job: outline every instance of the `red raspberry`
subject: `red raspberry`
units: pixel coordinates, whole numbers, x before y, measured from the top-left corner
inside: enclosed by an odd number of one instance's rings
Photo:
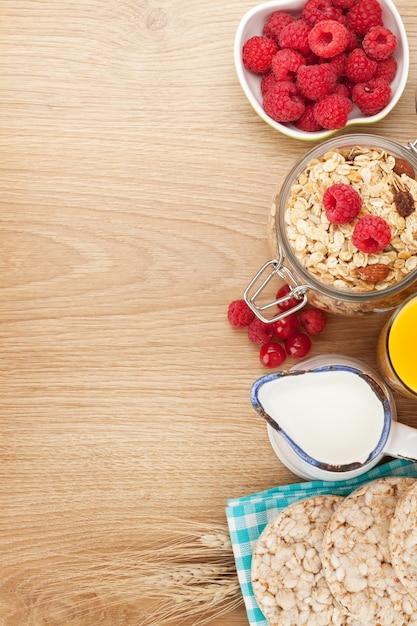
[[[294,313],[292,313],[280,319],[279,319],[273,324],[275,336],[281,340],[285,340],[294,335],[298,330],[299,324],[297,315]]]
[[[275,342],[269,342],[261,346],[259,355],[261,363],[266,367],[272,367],[270,368],[279,367],[285,361],[286,357],[286,353],[283,347],[279,344]]]
[[[283,28],[278,37],[278,43],[281,48],[292,48],[298,50],[304,54],[308,54],[310,50],[308,42],[308,34],[311,30],[311,26],[301,19],[296,19]]]
[[[282,81],[271,87],[265,94],[263,100],[263,106],[265,113],[278,122],[287,122],[296,120],[301,116],[305,108],[304,102],[299,93],[295,84],[288,81]]]
[[[376,61],[369,58],[362,48],[357,48],[350,52],[346,61],[345,72],[348,79],[356,83],[370,80],[376,71],[377,65]]]
[[[331,223],[338,224],[345,224],[353,220],[359,214],[362,204],[362,199],[358,192],[351,186],[343,183],[335,183],[326,189],[323,196],[323,205],[328,219]]]
[[[228,307],[228,314],[227,312],[228,319],[231,325],[237,328],[242,328],[247,326],[254,320],[255,316],[254,312],[249,307],[244,299],[240,299],[231,302]]]
[[[307,0],[302,10],[301,16],[305,21],[313,26],[323,20],[337,20],[341,18],[342,12],[340,8],[333,5],[332,0]]]
[[[295,121],[295,126],[299,129],[308,132],[315,132],[321,130],[322,126],[318,123],[314,116],[313,105],[314,104],[310,103],[305,106],[304,112],[299,119]]]
[[[352,235],[352,243],[362,252],[371,254],[379,252],[385,249],[389,244],[391,240],[391,230],[389,224],[381,217],[374,215],[366,215],[358,220],[354,228]]]
[[[352,7],[353,5],[357,0],[332,0],[333,4],[343,9],[348,9]]]
[[[295,21],[295,17],[289,13],[282,11],[275,11],[268,17],[264,25],[263,30],[263,35],[272,39],[277,40],[280,32],[285,26],[294,21]]]
[[[248,333],[248,337],[251,342],[261,345],[267,343],[273,338],[274,332],[273,325],[265,323],[256,317],[252,321],[247,328]]]
[[[362,44],[364,50],[369,58],[379,61],[389,58],[392,55],[396,48],[397,42],[396,36],[389,29],[382,26],[374,26],[365,35]]]
[[[337,83],[333,93],[336,94],[343,96],[349,99],[351,99],[351,91],[353,90],[349,89],[349,86],[344,82],[339,82],[341,83]]]
[[[307,65],[301,65],[297,73],[296,84],[303,96],[310,100],[319,100],[328,94],[332,92],[336,85],[337,77],[334,68],[328,63],[321,63],[323,64]]]
[[[365,116],[370,116],[377,114],[390,102],[392,90],[388,82],[382,78],[375,78],[363,83],[358,83],[353,87],[352,96],[353,101]]]
[[[300,304],[300,299],[295,297],[291,297],[286,300],[278,304],[278,308],[282,311],[287,311],[291,309]],[[285,284],[279,288],[276,294],[276,301],[286,296],[290,293],[291,289],[289,285]]]
[[[285,48],[278,51],[274,56],[272,60],[272,70],[276,79],[279,81],[293,81],[299,67],[305,63],[303,55],[297,51],[289,48]]]
[[[346,125],[352,106],[352,104],[350,100],[344,96],[335,93],[324,97],[324,98],[315,104],[313,109],[314,115],[318,123],[324,128],[330,130],[334,130],[342,128]]]
[[[311,65],[316,64],[319,62],[319,58],[311,51],[307,52],[309,53],[303,53],[304,60],[304,64],[307,65]]]
[[[347,92],[347,96],[352,102],[352,94],[353,88],[356,83],[351,82],[345,75],[340,81],[341,84],[346,88]],[[352,110],[353,108],[353,103],[352,105]]]
[[[377,0],[358,0],[349,10],[347,14],[347,21],[348,25],[352,30],[361,35],[365,35],[371,27],[383,25],[382,16],[382,8]]]
[[[336,21],[340,22],[342,24],[347,28],[348,28],[347,22],[347,18],[345,14],[342,12],[341,16]]]
[[[334,20],[322,20],[313,27],[308,36],[308,42],[313,53],[322,58],[331,58],[344,52],[349,40],[349,33],[346,27]]]
[[[384,78],[389,84],[393,80],[396,74],[398,65],[396,60],[393,56],[386,59],[377,62],[377,68],[373,78]]]
[[[270,71],[269,71],[262,75],[260,87],[261,91],[261,94],[264,96],[267,91],[273,86],[277,84],[278,81],[276,79],[271,69]]]
[[[330,59],[326,59],[324,58],[320,59],[319,63],[328,63],[335,71],[337,78],[343,77],[345,73],[345,67],[347,58],[347,54],[343,53],[337,55]]]
[[[349,37],[345,52],[348,53],[350,52],[361,45],[357,35],[356,34],[356,33],[348,28]]]
[[[288,355],[295,358],[301,358],[307,355],[311,348],[311,340],[309,336],[304,333],[300,332],[286,340],[285,344],[285,348]]]
[[[314,308],[303,310],[300,314],[300,321],[302,325],[306,331],[309,335],[314,335],[318,334],[323,331],[327,323],[327,317],[325,312],[321,310]]]
[[[261,36],[253,36],[243,45],[242,54],[242,58],[245,68],[254,73],[263,74],[271,68],[271,64],[272,58],[278,50],[276,42],[269,38]]]

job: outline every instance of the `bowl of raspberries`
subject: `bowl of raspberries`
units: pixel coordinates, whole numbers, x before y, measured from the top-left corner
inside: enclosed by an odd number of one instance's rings
[[[329,137],[344,128],[356,124],[371,124],[381,120],[395,107],[405,88],[409,69],[409,50],[407,36],[401,16],[392,0],[275,0],[256,6],[247,12],[240,22],[235,35],[234,58],[237,75],[243,91],[257,114],[273,128],[292,138],[314,141]]]

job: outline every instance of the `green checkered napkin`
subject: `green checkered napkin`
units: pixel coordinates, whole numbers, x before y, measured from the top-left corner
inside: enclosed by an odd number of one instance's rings
[[[265,526],[273,519],[280,510],[290,504],[303,498],[319,495],[334,494],[345,496],[365,483],[385,476],[408,476],[417,478],[417,462],[395,460],[374,468],[359,477],[344,481],[321,481],[307,482],[281,486],[251,495],[228,500],[226,510],[227,520],[232,543],[237,572],[247,612],[250,626],[268,626],[268,622],[259,608],[254,597],[251,584],[251,564],[253,547]]]

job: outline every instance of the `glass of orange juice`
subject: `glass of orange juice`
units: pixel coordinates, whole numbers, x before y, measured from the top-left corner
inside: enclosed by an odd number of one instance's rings
[[[395,311],[382,330],[378,342],[377,360],[383,377],[392,388],[405,396],[417,399],[417,293],[405,300]]]

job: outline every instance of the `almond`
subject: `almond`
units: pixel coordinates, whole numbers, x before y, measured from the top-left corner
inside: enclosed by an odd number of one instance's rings
[[[415,173],[414,169],[411,164],[407,161],[403,159],[396,157],[395,158],[394,172],[400,176],[404,173],[405,174],[409,177],[415,179]]]
[[[384,280],[387,276],[390,270],[389,266],[381,263],[370,265],[363,267],[356,268],[355,275],[360,279],[368,283],[376,283]]]

